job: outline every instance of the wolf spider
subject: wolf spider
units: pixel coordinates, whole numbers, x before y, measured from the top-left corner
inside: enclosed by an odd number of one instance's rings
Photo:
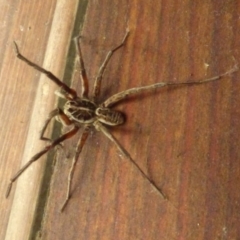
[[[147,180],[154,189],[164,198],[165,198],[161,191],[154,183],[141,169],[133,160],[129,154],[121,145],[117,140],[110,132],[106,126],[117,126],[123,124],[125,121],[123,113],[112,109],[111,107],[115,104],[135,94],[145,92],[143,91],[152,90],[166,86],[173,86],[195,84],[199,84],[217,80],[227,75],[237,71],[238,67],[236,66],[223,74],[207,79],[200,81],[195,81],[175,83],[171,82],[161,82],[146,86],[132,88],[115,94],[100,104],[97,101],[98,96],[99,98],[102,77],[106,67],[113,53],[124,45],[129,34],[129,31],[127,31],[122,41],[119,45],[108,52],[103,63],[99,69],[97,76],[94,83],[93,94],[92,98],[88,97],[89,88],[88,84],[88,80],[85,69],[81,51],[79,37],[75,38],[75,42],[78,53],[80,65],[80,73],[82,88],[81,96],[79,97],[74,89],[70,88],[58,79],[55,75],[29,60],[21,54],[16,43],[14,41],[16,55],[18,58],[37,70],[44,74],[51,80],[59,86],[60,90],[55,94],[67,100],[63,109],[57,108],[50,113],[44,125],[39,138],[42,140],[50,141],[50,144],[48,145],[35,155],[11,178],[6,193],[6,197],[8,197],[11,191],[12,185],[25,170],[34,162],[46,153],[62,142],[76,134],[81,127],[83,127],[83,132],[77,144],[75,153],[68,178],[68,185],[66,197],[61,209],[62,212],[69,201],[72,181],[75,168],[78,158],[89,134],[90,128],[93,127],[98,131],[102,132],[109,140],[113,142],[122,155],[130,161],[140,172]],[[52,141],[44,136],[46,129],[52,118],[56,117],[63,125],[73,125],[72,129],[58,138]]]

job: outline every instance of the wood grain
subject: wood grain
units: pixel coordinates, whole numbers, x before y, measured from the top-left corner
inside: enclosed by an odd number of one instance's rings
[[[240,215],[240,194],[238,187],[240,183],[239,128],[240,111],[238,106],[240,93],[239,71],[219,81],[198,86],[166,88],[143,94],[119,104],[116,108],[124,112],[127,118],[126,125],[110,130],[135,160],[167,197],[167,200],[162,200],[133,166],[125,159],[121,159],[118,152],[105,136],[97,132],[93,132],[87,141],[79,160],[75,174],[71,199],[63,214],[59,211],[65,197],[67,186],[67,179],[72,157],[79,135],[65,142],[63,150],[61,149],[49,156],[48,170],[43,183],[41,193],[34,198],[31,209],[35,209],[35,221],[28,224],[32,226],[31,238],[48,239],[149,239],[153,240],[164,239],[238,239]],[[126,89],[165,81],[178,82],[208,78],[229,71],[239,60],[239,24],[240,5],[235,1],[212,0],[194,1],[155,0],[151,1],[112,1],[108,0],[92,1],[80,2],[76,11],[75,26],[70,28],[72,33],[64,36],[67,42],[79,31],[79,24],[83,20],[81,45],[91,90],[98,70],[108,51],[121,42],[127,28],[131,29],[127,44],[113,56],[104,75],[99,103],[113,94]],[[17,105],[14,111],[21,110],[21,116],[16,127],[13,120],[4,122],[5,129],[1,129],[7,137],[3,138],[1,156],[5,158],[0,169],[9,169],[3,174],[5,183],[9,177],[20,165],[12,165],[18,155],[25,157],[22,149],[27,149],[26,141],[31,135],[31,115],[34,111],[34,106],[30,104],[39,88],[33,80],[35,72],[25,66],[24,76],[18,75],[18,79],[23,79],[30,89],[26,90],[21,84],[13,88],[5,82],[4,89],[14,96],[14,103],[18,102],[17,91],[27,101],[23,108]],[[73,72],[72,86],[81,93],[78,65],[69,60],[64,77],[69,84]],[[37,49],[29,47],[32,52],[27,52],[26,43],[20,47],[25,54],[40,57],[37,53],[43,54],[46,47]],[[7,112],[6,95],[2,93],[3,105],[2,113]],[[7,209],[1,220],[6,227],[9,214]],[[63,71],[65,63],[62,58],[55,59],[61,67]],[[74,49],[71,45],[68,59],[74,59]],[[28,185],[28,194],[37,193]],[[50,11],[48,6],[52,19],[59,10]],[[48,37],[43,44],[45,47],[52,37]],[[4,72],[13,68],[18,68],[14,60],[15,65],[7,68]],[[49,65],[48,69],[56,73],[54,66]],[[15,153],[11,146],[21,147]],[[21,125],[21,117],[26,127],[24,131]],[[41,124],[37,127],[35,131],[39,133]],[[5,208],[11,204],[3,201]],[[34,145],[35,152],[41,147]],[[13,52],[8,61],[14,59]],[[36,36],[31,35],[33,43]],[[57,24],[52,22],[51,29]],[[54,108],[53,100],[50,109]],[[8,79],[16,79],[8,75]],[[55,137],[60,129],[56,129]],[[46,114],[42,113],[43,119]]]
[[[54,107],[55,99],[53,93],[56,88],[56,86],[37,72],[16,58],[13,46],[13,39],[17,42],[22,53],[33,61],[51,70],[60,77],[63,75],[63,67],[66,61],[66,56],[70,40],[69,36],[72,32],[75,15],[76,0],[66,4],[65,1],[50,1],[45,4],[38,1],[24,2],[15,3],[14,1],[5,2],[1,0],[1,15],[3,26],[3,37],[1,43],[1,80],[2,86],[0,95],[1,99],[1,154],[1,191],[2,195],[1,200],[1,209],[5,209],[1,217],[1,239],[28,239],[31,232],[35,216],[42,176],[45,163],[44,158],[32,166],[22,175],[14,186],[10,197],[6,200],[4,195],[10,178],[15,174],[22,164],[26,163],[37,151],[44,147],[45,143],[39,140],[39,134],[48,113]]]

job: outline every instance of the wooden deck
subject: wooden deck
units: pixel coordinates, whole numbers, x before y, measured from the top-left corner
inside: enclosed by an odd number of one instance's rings
[[[22,175],[13,187],[10,197],[6,200],[4,196],[10,178],[23,164],[47,144],[39,140],[39,134],[49,112],[58,106],[58,98],[53,94],[57,87],[43,75],[16,58],[13,46],[13,39],[17,43],[22,54],[50,71],[80,92],[79,68],[72,39],[81,33],[81,45],[91,90],[98,70],[108,51],[121,42],[127,28],[131,30],[126,45],[114,54],[104,74],[100,102],[117,92],[130,88],[161,82],[179,82],[204,79],[226,72],[240,62],[240,4],[236,1],[209,0],[197,1],[154,0],[150,1],[107,0],[71,1],[0,1],[0,22],[1,26],[0,51],[1,86],[0,90],[1,118],[0,133],[0,210],[0,239],[13,240],[17,239],[70,240],[117,239],[121,240],[144,239],[189,240],[238,239],[240,235],[239,225],[240,221],[240,123],[240,80],[239,71],[216,82],[201,85],[163,88],[137,96],[119,104],[115,108],[125,112],[127,119],[126,124],[110,130],[141,168],[163,192],[167,199],[163,200],[127,159],[120,158],[118,150],[105,136],[98,132],[91,133],[81,154],[74,177],[72,197],[64,212],[59,213],[66,193],[68,173],[76,144],[80,134],[64,143],[64,148],[52,152],[35,163]],[[46,135],[57,137],[61,132],[60,124],[54,124]]]

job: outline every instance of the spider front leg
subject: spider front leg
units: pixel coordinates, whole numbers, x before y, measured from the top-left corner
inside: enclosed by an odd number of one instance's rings
[[[68,178],[68,185],[66,197],[61,209],[61,213],[64,210],[71,196],[70,195],[71,188],[72,182],[73,177],[77,161],[79,158],[79,156],[86,141],[89,134],[89,127],[85,127],[81,137],[78,142],[77,145],[75,155],[73,159],[71,167]]]
[[[238,70],[238,66],[236,64],[232,69],[220,75],[210,78],[203,80],[197,81],[181,82],[177,83],[171,82],[161,82],[146,86],[133,88],[117,93],[110,97],[106,100],[104,102],[102,105],[104,107],[110,107],[119,102],[125,99],[130,96],[140,93],[150,90],[151,90],[164,87],[167,86],[174,86],[187,85],[200,84],[218,80],[227,75],[229,75],[237,71]]]
[[[48,116],[47,120],[46,120],[42,130],[41,131],[40,136],[40,140],[52,142],[52,139],[51,139],[44,137],[45,132],[51,120],[55,117],[57,121],[61,122],[64,126],[67,126],[72,124],[72,122],[64,113],[60,108],[57,108],[50,112],[49,116]],[[57,147],[59,146],[60,147],[63,149],[63,146],[60,142]]]
[[[57,108],[50,112],[49,116],[48,116],[47,120],[46,120],[42,130],[41,131],[40,136],[40,140],[48,141],[52,141],[51,139],[44,137],[45,132],[49,124],[52,119],[52,118],[56,117],[58,121],[60,121],[64,126],[72,124],[72,122],[64,113],[60,108]]]
[[[46,75],[47,75],[47,77],[60,87],[67,93],[68,93],[68,98],[72,99],[76,97],[77,96],[76,91],[70,88],[56,77],[55,75],[43,68],[29,60],[21,54],[15,41],[14,42],[14,43],[16,55],[19,59],[23,61],[35,69]]]
[[[166,198],[162,192],[154,183],[141,169],[138,165],[131,157],[128,152],[124,149],[114,136],[110,133],[106,127],[98,121],[97,120],[94,124],[96,130],[101,131],[106,137],[112,141],[124,157],[128,159],[139,171],[145,179],[147,179],[150,184],[155,191],[164,199],[166,199]]]
[[[36,161],[43,155],[53,148],[58,145],[65,140],[72,137],[72,136],[76,134],[80,127],[74,126],[74,128],[57,139],[52,142],[52,143],[48,145],[41,151],[35,155],[19,170],[10,180],[10,182],[8,186],[6,194],[6,199],[9,195],[12,187],[12,185],[21,175],[32,163]]]
[[[102,77],[108,63],[114,52],[116,51],[124,45],[126,41],[129,34],[129,30],[128,29],[121,43],[116,47],[109,51],[104,61],[99,69],[98,74],[95,80],[93,92],[93,101],[95,102],[97,97],[98,97],[100,93],[101,83]]]
[[[80,45],[80,40],[79,42],[80,36],[79,36],[75,38],[75,42],[76,48],[78,52],[80,68],[80,75],[82,86],[82,90],[81,97],[83,98],[87,98],[88,96],[89,87],[88,83],[88,79],[86,73],[85,66],[84,68],[84,63],[82,55],[82,53]]]

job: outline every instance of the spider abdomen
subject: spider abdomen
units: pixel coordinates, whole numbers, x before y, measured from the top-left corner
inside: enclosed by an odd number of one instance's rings
[[[95,114],[96,106],[94,103],[87,99],[75,99],[77,100],[67,101],[64,107],[64,112],[69,118],[70,119],[80,123],[86,124],[93,123],[95,120],[96,116]]]
[[[118,111],[112,110],[108,108],[106,108],[98,107],[95,112],[97,116],[97,119],[101,122],[107,125],[114,126],[119,125],[124,123],[125,119],[123,113],[122,113]]]

